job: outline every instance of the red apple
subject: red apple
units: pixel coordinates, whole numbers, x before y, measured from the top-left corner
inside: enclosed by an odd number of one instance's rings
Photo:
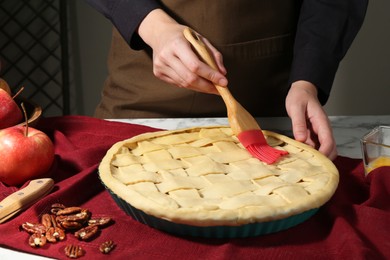
[[[49,137],[44,132],[27,126],[15,126],[0,130],[0,181],[10,186],[15,186],[23,184],[27,181],[38,177],[48,172],[54,160],[54,147]]]
[[[5,90],[1,89],[0,90],[0,129],[3,129],[8,127],[13,126],[21,122],[23,118],[22,112],[14,100]]]

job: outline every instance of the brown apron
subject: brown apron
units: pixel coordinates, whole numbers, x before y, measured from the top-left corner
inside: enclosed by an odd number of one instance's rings
[[[210,40],[215,47],[223,54],[224,62],[227,69],[228,86],[235,98],[254,116],[285,116],[285,98],[289,88],[288,81],[292,57],[293,40],[296,23],[296,8],[294,1],[276,0],[193,0],[189,1],[181,0],[162,0],[165,10],[179,22],[188,25]],[[150,48],[140,51],[133,51],[114,28],[108,62],[109,70],[109,76],[106,80],[102,94],[102,99],[96,110],[95,116],[102,118],[140,118],[163,117],[203,117],[226,116],[226,108],[220,96],[216,95],[200,93],[170,85],[158,79],[153,75],[152,62],[152,52]]]

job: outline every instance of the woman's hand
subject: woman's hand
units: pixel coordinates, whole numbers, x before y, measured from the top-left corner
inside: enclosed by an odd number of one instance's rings
[[[305,81],[298,81],[293,83],[286,98],[286,109],[288,114],[291,119],[294,137],[297,140],[305,143],[317,149],[331,160],[335,159],[337,155],[337,151],[336,144],[328,117],[322,107],[317,97],[317,89],[312,83]]]
[[[138,31],[140,36],[153,50],[153,74],[160,79],[177,86],[190,89],[201,92],[207,93],[218,94],[214,85],[227,86],[227,80],[225,76],[226,70],[223,64],[221,53],[216,50],[205,38],[202,38],[211,51],[220,71],[214,70],[206,64],[201,61],[192,49],[190,44],[183,35],[184,26],[179,24],[169,16],[162,9],[155,9],[147,15],[140,25]]]

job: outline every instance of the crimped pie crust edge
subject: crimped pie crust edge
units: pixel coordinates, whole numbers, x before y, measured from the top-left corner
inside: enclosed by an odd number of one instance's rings
[[[133,207],[155,217],[164,219],[171,222],[196,226],[238,226],[251,223],[267,222],[286,218],[315,208],[319,208],[329,200],[336,190],[339,179],[338,171],[334,164],[321,153],[307,145],[280,134],[273,132],[264,130],[263,133],[268,137],[273,137],[282,141],[287,144],[297,147],[311,153],[326,169],[329,176],[329,180],[323,188],[321,192],[310,196],[307,200],[289,204],[288,207],[271,207],[265,206],[242,208],[235,210],[218,209],[216,210],[197,210],[180,208],[174,211],[170,208],[166,208],[130,189],[124,184],[111,175],[111,162],[118,151],[126,144],[132,142],[132,143],[160,136],[169,135],[182,132],[193,131],[198,131],[203,128],[224,128],[228,126],[205,126],[173,130],[166,130],[141,134],[125,140],[116,143],[109,149],[99,165],[99,177],[108,190],[125,201]]]

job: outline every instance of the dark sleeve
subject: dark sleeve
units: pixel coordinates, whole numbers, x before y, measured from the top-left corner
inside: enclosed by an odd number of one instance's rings
[[[88,3],[112,22],[122,36],[129,44],[131,48],[136,49],[140,49],[144,48],[146,44],[143,41],[139,36],[137,32],[138,26],[148,13],[155,9],[160,7],[159,3],[155,0],[86,0],[87,4]]]
[[[317,87],[319,100],[323,105],[327,102],[338,66],[340,62],[344,57],[358,32],[363,22],[369,0],[304,0],[301,5],[294,48],[294,57],[290,79],[290,83],[300,80],[305,80],[311,82]]]

